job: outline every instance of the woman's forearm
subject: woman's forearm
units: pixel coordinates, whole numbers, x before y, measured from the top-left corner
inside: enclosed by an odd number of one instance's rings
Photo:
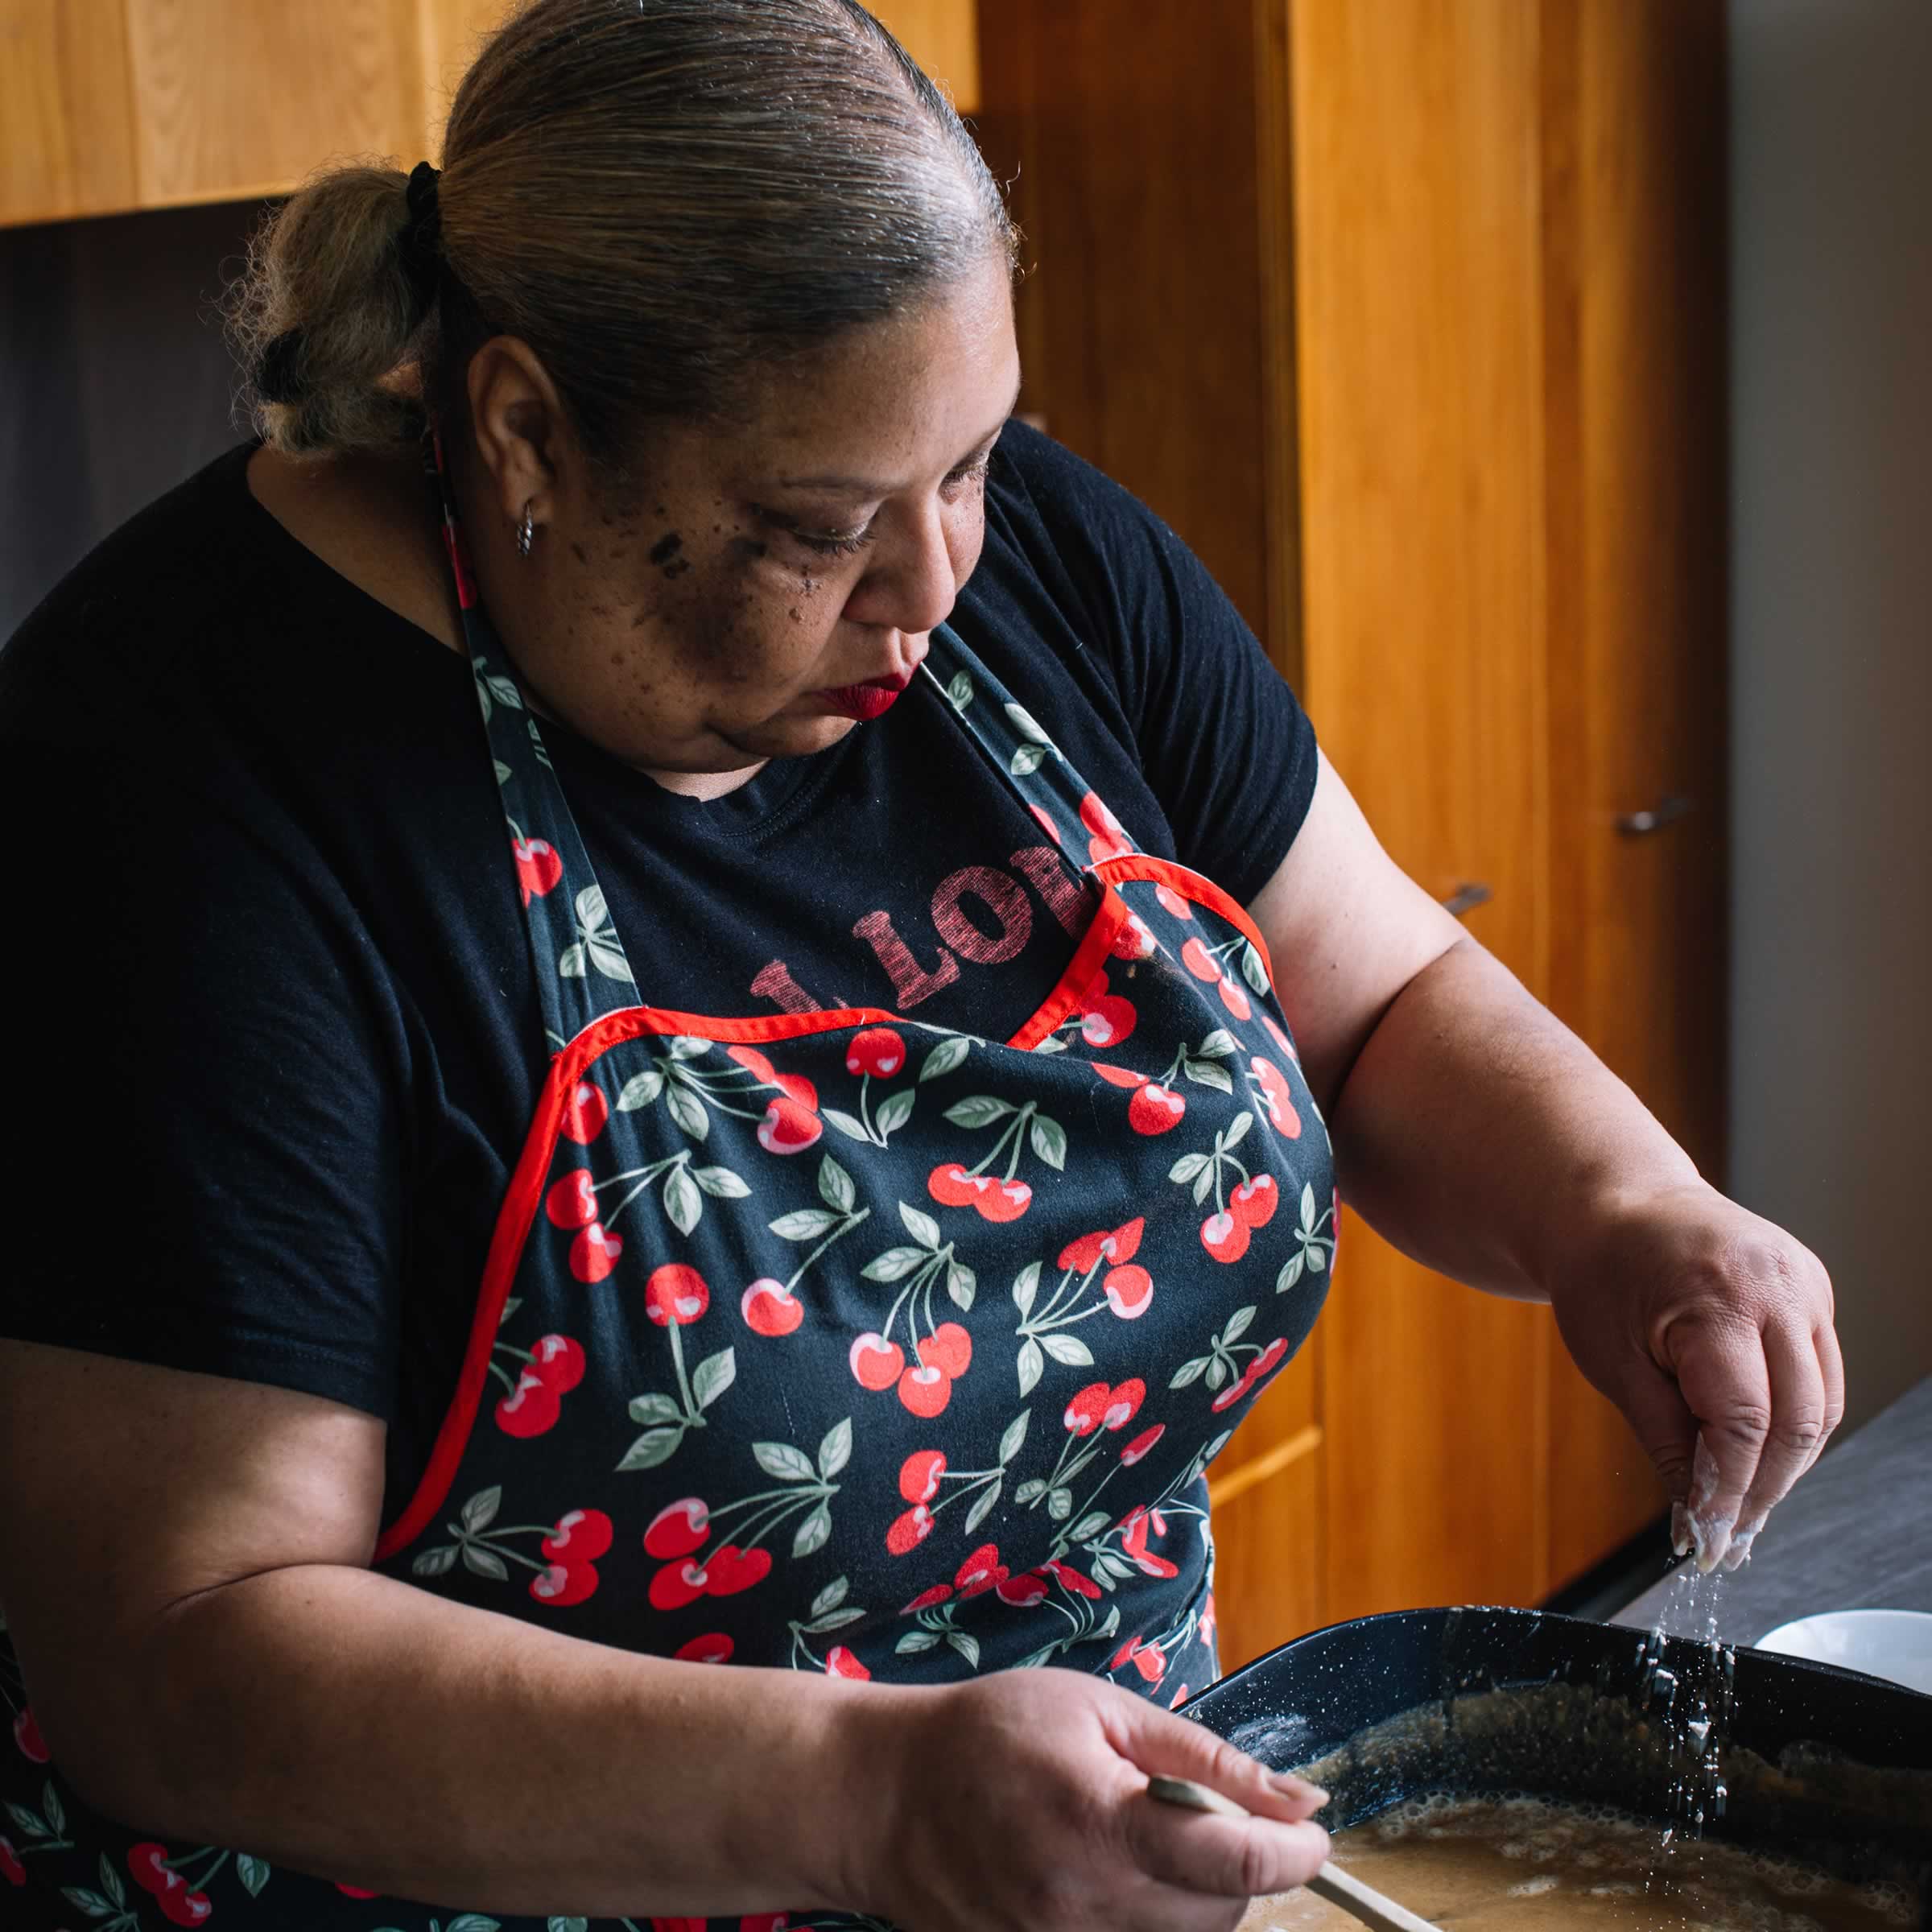
[[[1634,1094],[1484,949],[1465,940],[1417,974],[1379,1019],[1342,1086],[1330,1120],[1342,1194],[1385,1237],[1425,1265],[1491,1292],[1540,1298],[1550,1292],[1567,1253],[1600,1214],[1639,1194],[1696,1183],[1696,1168]]]
[[[239,1847],[295,1868],[388,1893],[489,1913],[675,1917],[850,1904],[864,1808],[851,1802],[857,1766],[879,1762],[881,1734],[921,1692],[777,1671],[683,1664],[633,1656],[446,1601],[365,1571],[313,1565],[270,1571],[197,1595],[170,1611],[131,1667],[142,1695],[122,1703],[114,1763],[68,1765],[85,1796],[145,1831]]]

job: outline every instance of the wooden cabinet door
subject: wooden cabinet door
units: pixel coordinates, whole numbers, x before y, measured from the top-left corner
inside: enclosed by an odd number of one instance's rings
[[[135,204],[136,189],[123,0],[0,0],[0,225],[126,209]]]
[[[334,0],[328,6],[262,5],[259,0],[133,0],[127,10],[139,196],[144,207],[239,198],[283,192],[331,159],[373,155],[411,164],[423,93],[419,26],[415,0]]]
[[[1467,923],[1536,992],[1545,980],[1547,787],[1545,737],[1537,22],[1522,1],[1296,0],[1290,19],[1302,564],[1302,694],[1327,751],[1395,860],[1439,898],[1478,881],[1492,895]],[[1418,1603],[1537,1600],[1546,1587],[1548,1314],[1451,1285],[1402,1257],[1348,1216],[1323,1328],[1327,1474],[1326,1610],[1331,1619]]]

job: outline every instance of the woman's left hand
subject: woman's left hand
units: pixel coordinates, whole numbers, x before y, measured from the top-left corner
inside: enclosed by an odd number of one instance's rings
[[[1592,1221],[1549,1285],[1563,1337],[1583,1371],[1627,1416],[1673,1496],[1673,1540],[1680,1552],[1695,1545],[1701,1568],[1738,1567],[1769,1511],[1817,1457],[1843,1414],[1843,1378],[1829,1278],[1819,1261],[1790,1235],[1698,1181],[1630,1199]]]

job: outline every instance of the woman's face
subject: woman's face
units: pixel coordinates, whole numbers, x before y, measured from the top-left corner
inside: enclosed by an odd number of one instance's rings
[[[708,795],[730,788],[766,759],[820,751],[886,708],[914,674],[980,555],[985,464],[1018,390],[1018,362],[1005,265],[990,258],[982,273],[917,307],[762,378],[740,427],[670,429],[654,436],[624,511],[613,512],[583,463],[553,436],[533,508],[539,530],[530,559],[517,558],[500,508],[524,487],[497,466],[483,544],[473,539],[485,602],[538,700],[587,738],[676,788]],[[479,448],[491,432],[487,373],[478,396]]]

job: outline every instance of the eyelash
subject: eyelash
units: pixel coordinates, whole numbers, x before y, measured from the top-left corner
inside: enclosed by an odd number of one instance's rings
[[[841,557],[856,554],[873,540],[873,527],[869,524],[862,530],[846,535],[815,535],[795,530],[790,532],[795,540],[815,554],[827,557]],[[950,486],[984,481],[990,460],[990,453],[973,463],[952,473],[946,481]]]

